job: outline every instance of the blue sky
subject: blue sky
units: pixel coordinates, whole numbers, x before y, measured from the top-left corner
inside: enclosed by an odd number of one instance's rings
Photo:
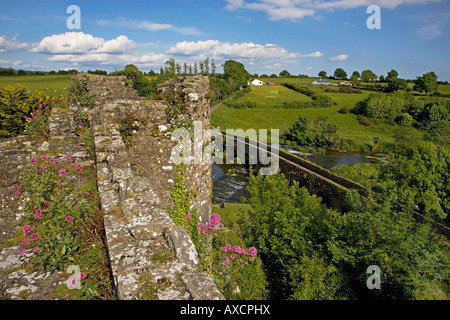
[[[174,58],[180,64],[203,60],[207,57],[214,58],[217,66],[230,59],[242,62],[250,73],[277,74],[285,69],[294,74],[305,74],[315,77],[322,69],[332,74],[336,68],[343,68],[350,76],[353,71],[371,70],[378,75],[386,75],[389,70],[396,69],[402,78],[414,78],[426,72],[435,71],[441,81],[450,80],[450,3],[446,0],[217,0],[210,1],[196,0],[148,0],[110,1],[12,0],[0,2],[0,67],[11,67],[18,69],[46,71],[73,68],[84,71],[99,69],[111,71],[132,62],[144,71],[159,70],[169,58]],[[371,15],[366,12],[368,5],[379,5],[381,12],[381,29],[367,29],[366,21]],[[81,11],[81,29],[68,29],[67,20],[71,15],[66,12],[69,5],[77,5]]]

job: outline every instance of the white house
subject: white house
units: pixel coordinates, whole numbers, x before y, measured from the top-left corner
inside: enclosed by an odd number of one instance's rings
[[[316,80],[311,84],[314,85],[333,85],[330,81],[326,80]]]
[[[352,83],[348,81],[344,81],[339,84],[341,85],[352,86]]]
[[[253,80],[248,81],[248,85],[251,85],[260,86],[264,85],[264,82],[260,80],[256,79],[251,79]]]

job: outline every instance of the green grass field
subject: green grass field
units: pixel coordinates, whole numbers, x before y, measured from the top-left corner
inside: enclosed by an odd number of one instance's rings
[[[357,119],[357,115],[350,113],[342,114],[338,112],[344,106],[350,109],[359,101],[364,99],[373,92],[367,91],[358,94],[334,93],[323,93],[330,97],[337,104],[329,108],[312,108],[288,109],[272,108],[268,107],[268,99],[263,97],[270,94],[270,91],[277,87],[261,86],[263,87],[252,87],[252,92],[239,99],[255,99],[254,101],[263,100],[257,108],[252,108],[238,109],[222,106],[213,113],[211,120],[211,125],[222,130],[231,129],[241,129],[245,130],[252,129],[280,129],[280,136],[287,131],[296,121],[300,115],[308,119],[314,119],[320,116],[326,116],[335,123],[338,127],[337,135],[341,138],[347,140],[352,140],[356,149],[364,148],[369,144],[373,144],[374,138],[378,138],[380,143],[390,143],[394,142],[394,133],[398,127],[397,125],[391,125],[381,121],[372,121],[370,126],[364,126]],[[417,129],[411,128],[412,132],[418,137],[422,137],[423,133]],[[290,93],[294,91],[284,88],[290,91],[289,95],[296,96]],[[303,97],[309,98],[301,94],[299,95]],[[259,93],[256,95],[251,95],[255,93]],[[273,101],[269,103],[276,104]]]
[[[232,99],[232,101],[239,102],[248,101],[252,101],[256,103],[259,108],[274,108],[281,105],[285,102],[287,103],[297,101],[303,101],[301,102],[311,101],[311,98],[307,96],[282,86],[250,86],[251,93],[246,94],[242,97],[236,99]]]
[[[36,90],[43,91],[47,95],[56,97],[67,94],[67,88],[70,82],[70,76],[66,75],[26,75],[24,76],[0,76],[0,83],[4,85],[11,86],[15,87],[18,83],[26,87],[32,91]]]

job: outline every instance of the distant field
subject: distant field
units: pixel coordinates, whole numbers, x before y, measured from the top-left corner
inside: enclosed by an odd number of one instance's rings
[[[46,95],[55,96],[59,96],[67,94],[67,88],[70,82],[70,76],[66,75],[31,75],[33,76],[28,75],[24,76],[0,76],[0,84],[7,85],[15,87],[18,83],[26,87],[32,91],[36,90],[43,91]]]
[[[257,108],[251,109],[235,109],[223,106],[216,110],[212,116],[211,123],[212,127],[220,127],[221,130],[232,129],[241,129],[246,130],[252,128],[257,130],[262,129],[280,129],[280,135],[286,132],[296,121],[300,115],[308,119],[314,119],[321,115],[327,117],[337,124],[338,128],[337,134],[344,139],[352,139],[357,146],[363,146],[366,144],[372,144],[375,137],[378,137],[380,142],[394,142],[393,135],[398,126],[388,124],[384,123],[372,124],[368,127],[360,124],[355,115],[350,113],[346,114],[342,114],[338,112],[341,106],[335,106],[331,108],[314,108],[292,109],[261,109]],[[418,130],[413,129],[420,138],[423,133]]]
[[[257,102],[257,108],[251,108],[237,109],[224,106],[217,109],[213,114],[211,120],[212,127],[219,127],[223,130],[230,129],[280,129],[280,135],[286,132],[296,121],[300,115],[308,119],[313,119],[321,116],[326,116],[338,125],[338,130],[337,134],[343,139],[348,139],[353,141],[357,147],[362,147],[368,144],[373,144],[374,138],[379,138],[379,142],[394,142],[394,133],[398,126],[385,123],[380,120],[376,124],[374,120],[369,126],[364,126],[357,120],[357,116],[351,113],[342,114],[338,112],[344,106],[350,109],[354,107],[356,103],[364,99],[374,92],[364,90],[360,93],[326,93],[319,89],[317,90],[331,98],[336,104],[330,108],[310,108],[290,109],[270,108],[270,105],[279,105],[281,100],[277,102],[278,98],[279,99],[288,99],[282,95],[285,91],[279,91],[277,100],[266,96],[271,88],[275,88],[279,89],[280,87],[264,87],[251,86],[251,94],[247,94],[239,99],[246,99]],[[303,94],[294,95],[292,89],[286,92],[290,99],[311,99]],[[411,129],[419,138],[424,134],[420,131],[413,128]],[[300,80],[305,81],[305,79],[278,79],[281,80]]]
[[[281,105],[285,102],[287,103],[297,101],[311,101],[311,98],[307,96],[282,86],[251,86],[250,88],[251,92],[246,94],[242,97],[231,100],[237,102],[251,101],[256,103],[259,108],[274,108]]]

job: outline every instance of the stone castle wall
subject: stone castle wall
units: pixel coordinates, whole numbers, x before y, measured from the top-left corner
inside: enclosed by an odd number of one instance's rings
[[[96,94],[98,104],[90,110],[71,104],[68,111],[54,110],[49,120],[50,142],[65,141],[64,148],[55,158],[61,161],[68,155],[77,158],[86,166],[93,166],[97,173],[97,183],[101,208],[103,212],[107,246],[109,254],[116,298],[130,300],[147,298],[165,300],[224,299],[208,273],[198,271],[198,254],[189,236],[183,227],[176,226],[168,214],[175,204],[170,194],[173,189],[176,166],[171,160],[171,154],[176,142],[171,140],[171,127],[166,114],[167,102],[176,95],[182,99],[184,117],[202,123],[204,132],[209,128],[209,87],[208,78],[202,76],[180,77],[160,85],[158,89],[158,100],[151,101],[140,98],[127,84],[125,77],[111,77],[92,75],[82,75],[86,77],[88,89]],[[0,223],[2,230],[0,237],[0,244],[6,243],[20,227],[21,220],[18,214],[21,205],[15,201],[11,193],[12,187],[20,182],[18,166],[25,164],[28,153],[24,145],[29,140],[36,151],[43,141],[26,137],[19,137],[0,142],[0,194],[1,198]],[[29,274],[24,270],[10,272],[11,268],[17,268],[27,261],[27,255],[19,257],[17,253],[18,247],[5,247],[0,249],[0,298],[3,293],[13,299],[24,290],[31,292],[30,298],[56,299],[52,291],[67,279],[66,273],[45,274]],[[196,207],[201,221],[207,221],[211,213],[212,183],[210,165],[186,164],[187,188],[195,192],[192,205]],[[76,143],[69,143],[75,136],[75,123],[79,122],[81,114],[87,114],[95,142],[95,154],[92,158],[84,152],[84,148]],[[133,128],[125,141],[119,130],[120,125],[131,119]],[[167,257],[163,260],[154,258],[159,254]]]

